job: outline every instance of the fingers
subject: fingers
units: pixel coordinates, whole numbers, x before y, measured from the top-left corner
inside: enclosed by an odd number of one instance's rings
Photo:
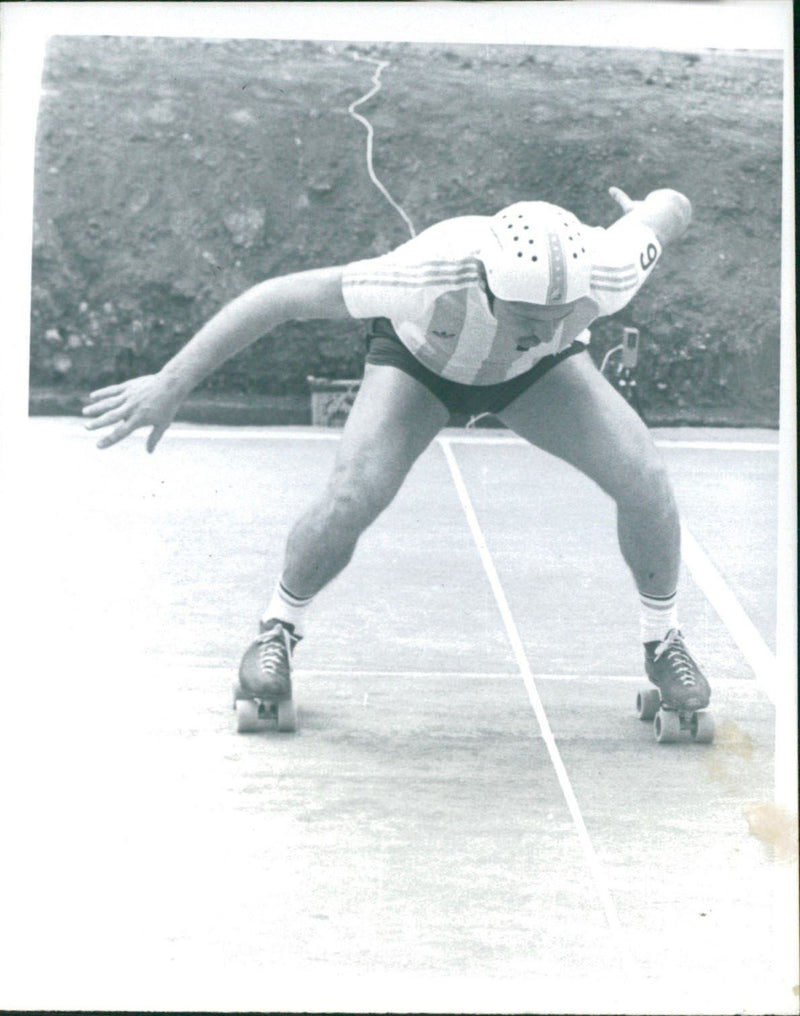
[[[82,416],[98,416],[105,412],[120,407],[125,401],[125,395],[119,395],[111,398],[105,398],[99,401],[95,401],[84,406],[82,410]]]
[[[96,390],[90,393],[82,410],[82,415],[86,418],[85,429],[91,430],[114,427],[97,442],[97,448],[104,449],[116,444],[141,427],[153,426],[147,441],[147,451],[152,452],[169,426],[174,415],[174,409],[170,410],[169,401],[153,377],[148,375]]]
[[[115,424],[120,424],[115,429],[101,438],[96,444],[99,449],[106,448],[117,443],[147,422],[141,418],[141,414],[134,406],[133,408],[125,395],[120,397],[107,399],[93,406],[84,407],[83,414],[92,418],[85,423],[85,429],[91,431],[106,428]]]
[[[124,404],[116,409],[107,411],[95,419],[91,419],[85,425],[85,429],[90,430],[100,429],[123,420],[127,418],[130,414],[129,410]]]
[[[101,438],[97,443],[97,449],[105,449],[119,442],[125,438],[137,428],[140,424],[132,420],[126,420],[109,433]]]
[[[85,424],[85,429],[91,431],[109,427],[115,424],[119,424],[116,429],[101,438],[97,443],[97,448],[105,448],[117,443],[143,424],[140,411],[133,397],[135,382],[129,381],[113,385],[91,392],[82,410],[82,416],[89,418]]]
[[[152,453],[163,435],[170,425],[170,421],[168,421],[160,425],[153,427],[147,440],[146,445],[147,453]]]
[[[609,188],[608,193],[620,206],[625,213],[629,212],[634,208],[635,203],[622,189],[615,186]]]
[[[122,383],[110,386],[91,392],[87,397],[87,402],[91,402],[123,394],[127,385]]]
[[[152,418],[124,404],[115,409],[108,410],[95,419],[89,420],[85,425],[86,430],[96,430],[118,424],[111,432],[103,436],[97,443],[97,448],[102,449],[107,448],[119,442],[136,430],[151,423]],[[171,418],[153,426],[146,443],[147,451],[152,453],[163,435],[171,423]]]

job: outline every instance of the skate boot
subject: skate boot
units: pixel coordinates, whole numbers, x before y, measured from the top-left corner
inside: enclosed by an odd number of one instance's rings
[[[672,628],[662,642],[645,643],[645,667],[648,678],[656,687],[641,691],[637,697],[637,713],[642,720],[653,720],[656,739],[660,742],[676,741],[684,733],[693,740],[709,744],[713,739],[714,727],[711,713],[704,712],[710,701],[710,686],[689,652],[679,630]]]
[[[234,689],[234,705],[237,715],[237,728],[239,732],[250,732],[274,727],[280,731],[294,731],[296,727],[296,714],[292,696],[291,665],[293,650],[299,640],[292,625],[275,619],[260,623],[260,634],[245,652],[240,665],[238,682]]]

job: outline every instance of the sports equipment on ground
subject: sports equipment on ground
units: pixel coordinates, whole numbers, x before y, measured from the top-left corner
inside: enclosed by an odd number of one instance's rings
[[[292,698],[291,661],[293,650],[299,639],[294,633],[293,626],[274,619],[261,623],[259,635],[245,652],[240,665],[238,682],[234,686],[233,704],[237,715],[237,729],[239,733],[252,732],[273,728],[289,733],[296,729],[296,711]]]
[[[655,738],[660,743],[669,743],[688,738],[699,743],[712,743],[714,735],[713,715],[706,711],[711,694],[708,682],[689,652],[680,631],[673,628],[661,642],[653,642],[645,644],[645,666],[648,677],[655,687],[643,689],[637,694],[636,705],[637,714],[642,721],[653,721]]]

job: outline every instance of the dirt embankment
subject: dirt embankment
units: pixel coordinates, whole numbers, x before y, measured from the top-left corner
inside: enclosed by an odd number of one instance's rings
[[[692,197],[696,219],[681,249],[668,252],[652,281],[623,313],[593,327],[596,358],[619,341],[621,325],[637,325],[642,335],[639,393],[649,419],[775,424],[778,400],[781,137],[781,63],[775,58],[720,53],[682,54],[566,48],[425,46],[107,38],[56,38],[49,46],[38,134],[33,274],[31,381],[35,405],[54,406],[41,392],[72,396],[102,384],[157,369],[224,302],[266,276],[383,253],[408,237],[407,227],[368,178],[364,127],[347,114],[347,106],[370,89],[374,65],[353,58],[355,54],[387,61],[379,94],[359,108],[375,126],[375,171],[419,229],[450,215],[491,213],[516,199],[539,198],[568,207],[588,223],[606,225],[617,215],[606,189],[615,183],[637,197],[656,187],[674,186]],[[306,376],[359,376],[363,329],[354,323],[287,325],[230,362],[202,386],[200,396],[243,397],[294,417],[307,405]]]

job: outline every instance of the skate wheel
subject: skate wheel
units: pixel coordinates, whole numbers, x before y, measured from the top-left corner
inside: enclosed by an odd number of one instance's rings
[[[660,695],[657,689],[653,688],[648,688],[637,692],[636,705],[637,716],[644,721],[652,721],[659,709],[661,704]]]
[[[237,731],[240,733],[247,733],[259,730],[264,725],[260,720],[258,703],[250,700],[238,699],[235,704],[237,719]]]
[[[277,730],[283,732],[294,732],[296,729],[296,712],[294,704],[291,700],[288,700],[277,703]]]
[[[712,714],[704,711],[693,714],[691,722],[691,730],[694,741],[698,743],[709,744],[713,742],[715,730],[715,726]]]
[[[680,718],[677,712],[661,709],[659,709],[654,718],[654,730],[656,741],[660,743],[671,743],[679,740],[681,729]]]

